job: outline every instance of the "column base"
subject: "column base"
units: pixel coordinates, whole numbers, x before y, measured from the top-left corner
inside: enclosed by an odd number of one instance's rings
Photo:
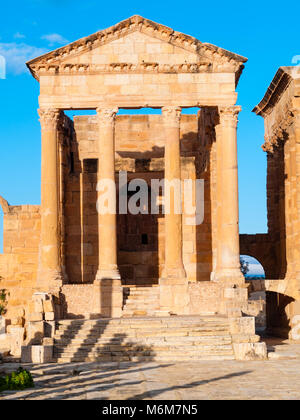
[[[241,287],[245,286],[245,279],[239,268],[235,269],[227,269],[215,270],[217,271],[211,273],[211,281],[218,282],[223,284],[227,286],[236,286]]]
[[[98,269],[94,283],[94,284],[98,284],[102,282],[104,280],[117,280],[121,281],[121,277],[119,271],[117,267],[114,267],[110,269]]]
[[[189,305],[190,297],[189,299],[188,281],[186,277],[180,277],[176,278],[172,277],[159,278],[160,296],[160,311],[167,312],[165,313],[180,315],[184,315],[189,313]]]
[[[48,269],[50,270],[42,270],[38,271],[37,280],[37,289],[46,292],[50,292],[50,289],[59,291],[63,284],[63,275],[61,271],[57,270],[52,270]]]

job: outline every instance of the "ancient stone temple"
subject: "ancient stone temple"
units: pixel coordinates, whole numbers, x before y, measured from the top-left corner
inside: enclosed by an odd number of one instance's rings
[[[267,198],[268,220],[268,233],[254,237],[248,236],[241,238],[241,247],[242,251],[258,258],[265,268],[267,281],[262,285],[267,292],[267,320],[269,333],[283,337],[288,337],[294,340],[299,340],[300,308],[300,184],[300,78],[299,67],[280,67],[261,102],[255,107],[253,111],[264,118],[265,126],[265,141],[263,148],[267,155]]]
[[[245,58],[138,16],[134,16],[111,27],[30,61],[27,65],[40,86],[39,107],[42,149],[41,206],[10,206],[3,200],[2,204],[5,215],[4,253],[0,258],[3,287],[10,291],[7,316],[28,348],[45,345],[54,338],[57,350],[64,345],[55,334],[68,335],[68,328],[98,328],[109,319],[117,332],[126,332],[133,325],[148,325],[148,330],[159,324],[163,330],[177,328],[173,335],[186,335],[198,329],[210,330],[216,345],[207,353],[195,350],[195,357],[250,357],[259,353],[264,357],[264,346],[254,334],[254,317],[242,317],[248,310],[247,289],[240,267],[238,215],[237,126],[240,107],[236,105],[236,88],[245,63]],[[202,223],[191,223],[199,215],[184,208],[181,215],[173,209],[167,214],[132,214],[119,212],[119,192],[136,179],[143,180],[150,193],[152,187],[151,180],[204,179],[204,210]],[[96,203],[102,193],[95,187],[104,180],[110,180],[117,188],[111,192],[117,203],[117,214],[97,212]],[[118,109],[138,109],[143,108],[161,109],[161,115],[118,115]],[[76,116],[73,121],[63,113],[67,110],[94,110],[96,115]],[[194,114],[182,114],[185,108],[198,108]],[[125,185],[120,175],[127,172]],[[128,188],[128,201],[134,192]],[[160,202],[166,199],[161,192]],[[160,329],[157,337],[164,337]]]

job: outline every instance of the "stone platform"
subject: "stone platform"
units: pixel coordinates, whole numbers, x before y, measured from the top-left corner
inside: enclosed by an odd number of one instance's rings
[[[264,343],[258,343],[259,337],[251,333],[252,319],[244,318],[246,322],[244,327],[248,328],[248,334],[241,334],[238,323],[226,317],[216,316],[205,316],[143,317],[88,320],[62,320],[57,323],[57,329],[54,338],[54,360],[61,363],[68,362],[115,361],[179,361],[202,360],[230,360],[243,358],[266,358]]]

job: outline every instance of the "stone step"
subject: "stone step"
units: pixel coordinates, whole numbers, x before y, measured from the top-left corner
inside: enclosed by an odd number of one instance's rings
[[[128,298],[126,301],[126,308],[130,307],[131,306],[139,306],[140,308],[141,304],[143,307],[149,307],[158,306],[159,308],[159,300],[149,299],[134,299]]]
[[[91,336],[112,335],[110,336],[119,335],[125,336],[123,335],[141,334],[139,333],[148,334],[159,334],[163,335],[166,331],[168,334],[172,332],[177,333],[183,335],[187,335],[187,333],[206,334],[214,333],[215,332],[222,333],[228,332],[228,328],[222,326],[213,328],[201,327],[195,327],[191,328],[183,327],[170,328],[164,327],[151,329],[147,328],[114,329],[96,330],[60,330],[56,332],[55,336],[60,337],[64,336],[65,337],[80,336],[84,337]]]
[[[136,305],[130,305],[130,306],[123,309],[123,313],[122,314],[124,318],[124,314],[134,313],[138,313],[142,316],[146,316],[143,314],[150,314],[150,313],[154,316],[156,311],[159,310],[158,306],[153,305],[153,307],[148,305],[144,305],[141,307],[140,307]]]
[[[116,325],[132,323],[141,323],[145,321],[150,322],[160,323],[158,322],[165,323],[163,322],[171,323],[173,322],[190,323],[188,324],[201,322],[206,324],[210,322],[215,323],[224,322],[228,323],[228,318],[221,316],[162,316],[160,317],[150,318],[146,317],[143,319],[138,320],[134,318],[125,321],[121,318],[112,318],[88,319],[70,319],[57,321],[57,325],[107,325],[107,323]]]
[[[117,326],[97,327],[97,326],[89,328],[88,327],[78,328],[71,327],[67,328],[60,328],[56,332],[65,333],[102,333],[108,331],[119,333],[129,331],[140,331],[138,330],[147,331],[160,331],[174,329],[172,330],[189,331],[205,331],[228,330],[228,325],[210,325],[196,324],[192,325],[180,324],[175,325],[159,324],[144,324],[136,325],[132,324],[127,326]]]
[[[128,305],[124,306],[122,315],[123,315],[125,311],[129,311],[136,310],[148,312],[148,311],[152,311],[154,316],[156,311],[160,310],[159,305],[156,303],[146,303],[138,304],[135,302],[129,302]]]
[[[152,290],[153,292],[155,289],[159,290],[159,285],[155,284],[147,286],[140,286],[134,285],[130,286],[130,285],[123,286],[123,290],[128,291],[128,290],[133,291],[133,290],[146,291]]]
[[[133,339],[137,339],[141,342],[166,342],[164,341],[173,342],[177,342],[179,343],[183,341],[188,342],[205,342],[209,341],[213,342],[218,341],[231,340],[231,336],[227,333],[222,334],[206,335],[191,335],[179,336],[173,335],[171,331],[170,334],[155,336],[134,335],[128,336],[121,335],[117,336],[113,335],[103,335],[92,338],[93,337],[80,337],[76,336],[69,339],[65,337],[54,337],[55,343],[66,344],[71,343],[69,342],[75,343],[75,342],[88,344],[114,341],[122,343],[127,341],[132,342]]]
[[[65,357],[59,357],[55,359],[55,362],[63,364],[68,363],[72,363],[87,362],[85,363],[94,362],[123,362],[127,361],[132,362],[158,362],[162,363],[171,362],[177,362],[202,361],[218,361],[233,360],[235,359],[234,355],[199,355],[195,357],[193,356],[186,356],[182,355],[178,357],[172,356],[161,356],[158,355],[154,356],[138,356],[134,357],[122,356],[124,357],[116,356],[104,356],[79,358]]]
[[[103,329],[112,328],[116,329],[133,328],[144,328],[146,325],[152,328],[160,327],[165,326],[169,328],[178,326],[183,327],[183,326],[188,327],[201,327],[214,328],[222,326],[227,327],[229,326],[228,322],[209,322],[201,321],[195,322],[173,321],[172,318],[168,318],[168,321],[161,322],[152,317],[150,322],[149,319],[141,317],[142,318],[135,318],[135,321],[133,322],[134,318],[122,319],[123,323],[119,324],[107,322],[105,325],[105,323],[93,324],[89,323],[79,324],[60,324],[56,327],[61,330],[63,329],[70,330],[79,330]]]
[[[129,295],[137,294],[152,295],[159,295],[159,291],[158,287],[155,291],[155,289],[145,290],[141,290],[132,288],[125,291],[123,289],[123,294],[128,296]]]
[[[226,337],[229,335],[225,332],[216,335],[216,332],[212,332],[203,334],[196,334],[192,332],[188,332],[182,333],[171,331],[165,331],[162,333],[153,333],[140,332],[137,334],[130,334],[112,335],[108,334],[102,335],[93,335],[84,336],[80,335],[68,336],[54,336],[55,342],[70,342],[74,340],[77,340],[81,342],[88,342],[86,341],[96,342],[99,340],[104,340],[109,341],[114,340],[118,340],[122,341],[127,340],[151,340],[164,339],[164,340],[176,338],[182,340],[190,339],[192,341],[199,340],[205,337]]]
[[[58,363],[93,361],[140,361],[144,359],[148,361],[157,360],[161,361],[208,360],[230,360],[234,359],[233,353],[232,340],[229,330],[228,318],[208,315],[199,317],[188,316],[170,317],[133,317],[114,319],[82,320],[64,320],[57,323],[57,329],[54,339],[55,345],[54,349],[55,359]],[[141,302],[145,309],[150,311],[151,305]],[[129,315],[131,311],[125,308],[125,313]],[[134,308],[140,308],[136,303]],[[130,303],[129,308],[134,306]]]
[[[68,341],[75,339],[82,340],[80,341],[88,340],[92,340],[105,339],[109,340],[115,338],[119,338],[124,339],[128,338],[136,339],[140,338],[161,337],[181,337],[182,339],[186,337],[209,337],[218,335],[219,336],[224,336],[228,335],[228,331],[223,329],[221,330],[214,330],[210,331],[204,330],[200,331],[198,330],[190,331],[186,330],[162,329],[164,330],[148,331],[147,330],[129,331],[127,332],[114,334],[113,332],[109,331],[102,333],[85,334],[81,333],[73,334],[57,334],[53,337],[57,340],[61,340]]]
[[[115,349],[103,349],[105,348],[80,350],[73,349],[59,350],[55,349],[54,354],[55,356],[60,357],[64,356],[69,357],[81,357],[105,355],[118,356],[126,356],[130,355],[133,356],[144,355],[155,356],[158,354],[163,357],[171,354],[174,356],[186,355],[187,356],[205,355],[222,354],[233,354],[232,346],[224,346],[214,347],[207,346],[203,347],[195,348],[190,348],[185,350],[181,348],[170,348],[160,347],[148,349],[139,348]]]
[[[187,348],[191,346],[193,347],[210,346],[215,346],[232,345],[232,340],[229,338],[224,340],[206,341],[166,341],[162,340],[156,341],[130,341],[122,342],[114,341],[104,342],[106,341],[92,343],[72,342],[67,343],[55,342],[55,347],[58,349],[76,348],[79,349],[98,348],[105,347],[112,347],[117,346],[118,348],[123,347],[123,348],[130,347],[156,347],[183,347]]]
[[[144,293],[138,292],[131,292],[131,293],[127,295],[127,300],[131,299],[134,300],[151,300],[155,301],[159,300],[159,294],[152,294],[154,293],[148,294],[150,295]]]

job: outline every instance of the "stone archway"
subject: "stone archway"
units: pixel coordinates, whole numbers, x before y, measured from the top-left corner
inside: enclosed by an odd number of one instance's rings
[[[248,271],[245,275],[246,283],[250,284],[248,288],[249,296],[249,303],[257,306],[257,312],[255,316],[255,321],[256,331],[259,333],[265,333],[267,327],[266,304],[266,292],[261,283],[265,280],[265,270],[262,264],[258,259],[251,255],[241,255],[240,258],[248,267]]]
[[[247,278],[256,279],[261,278],[265,278],[265,269],[263,265],[263,263],[261,263],[259,259],[252,255],[247,254],[247,255],[243,254],[241,256],[240,254],[240,259],[246,263],[248,267],[248,271],[246,275]]]

